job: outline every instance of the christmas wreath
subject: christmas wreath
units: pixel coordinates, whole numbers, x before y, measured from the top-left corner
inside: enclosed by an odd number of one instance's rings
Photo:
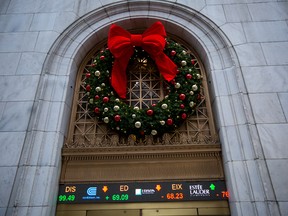
[[[188,51],[176,42],[166,39],[166,32],[161,22],[157,22],[141,35],[132,35],[127,31],[116,25],[111,26],[108,38],[108,47],[101,50],[94,60],[85,76],[85,88],[89,103],[89,110],[97,116],[99,120],[103,121],[112,129],[128,135],[132,134],[138,137],[146,135],[156,135],[165,133],[174,129],[182,123],[195,109],[201,98],[200,94],[201,76],[194,65],[195,63]],[[130,61],[134,61],[138,58],[139,52],[147,58],[152,58],[156,64],[163,78],[169,82],[169,94],[156,104],[151,104],[150,108],[142,109],[138,107],[130,107],[124,99],[126,96],[126,68]]]

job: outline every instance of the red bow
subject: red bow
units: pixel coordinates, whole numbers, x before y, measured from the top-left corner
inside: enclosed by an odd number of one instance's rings
[[[165,80],[170,81],[176,76],[177,72],[177,67],[174,63],[163,51],[165,47],[166,42],[165,38],[166,34],[164,27],[161,22],[156,22],[142,34],[131,34],[127,31],[120,27],[115,24],[111,25],[108,37],[108,47],[115,59],[112,71],[111,80],[111,84],[115,91],[116,91],[120,98],[126,98],[126,86],[127,82],[126,73],[126,69],[130,58],[134,52],[134,46],[141,46],[151,57],[155,62],[160,72],[163,76]]]

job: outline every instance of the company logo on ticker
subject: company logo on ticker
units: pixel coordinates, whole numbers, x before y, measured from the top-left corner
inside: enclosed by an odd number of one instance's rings
[[[100,198],[101,197],[97,196],[97,187],[89,187],[86,192],[87,192],[87,195],[89,196],[84,196],[83,195],[82,200],[99,200]]]
[[[196,197],[198,196],[202,196],[202,197],[206,196],[210,196],[210,190],[206,188],[204,188],[202,184],[197,184],[193,185],[189,185],[190,192],[190,196]]]
[[[142,189],[139,188],[135,189],[135,194],[136,196],[147,195],[151,195],[155,194],[155,190],[153,189]]]
[[[96,196],[97,194],[97,187],[89,187],[87,190],[87,194],[90,196]]]

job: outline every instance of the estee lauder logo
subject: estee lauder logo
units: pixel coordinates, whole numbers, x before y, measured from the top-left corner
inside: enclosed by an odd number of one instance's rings
[[[190,196],[210,196],[210,190],[208,189],[203,189],[203,185],[199,184],[195,185],[189,185],[190,192]]]

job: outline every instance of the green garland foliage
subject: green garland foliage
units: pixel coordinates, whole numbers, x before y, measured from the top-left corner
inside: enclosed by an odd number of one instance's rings
[[[89,70],[86,74],[86,93],[88,97],[89,105],[89,110],[101,121],[103,121],[112,129],[128,135],[132,134],[139,138],[151,134],[155,136],[173,130],[183,122],[195,109],[201,98],[200,94],[201,76],[194,65],[195,63],[187,50],[177,43],[168,39],[164,51],[167,56],[173,60],[178,67],[179,72],[175,78],[169,84],[169,94],[162,100],[146,109],[140,109],[137,107],[131,107],[123,100],[119,99],[110,84],[110,74],[113,64],[113,56],[108,49],[104,49],[99,52]],[[130,61],[134,61],[141,56],[151,60],[148,54],[138,47],[135,47],[135,51]]]

